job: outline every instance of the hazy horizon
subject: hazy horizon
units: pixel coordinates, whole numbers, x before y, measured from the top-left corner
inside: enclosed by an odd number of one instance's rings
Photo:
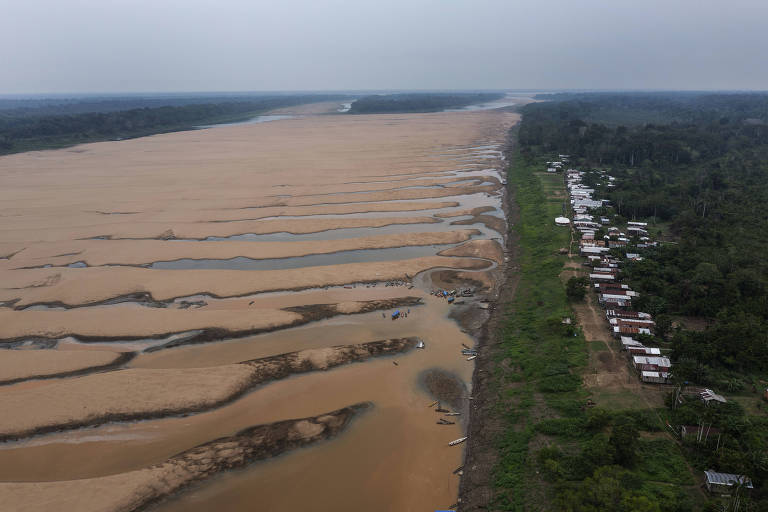
[[[291,0],[278,4],[262,1],[226,0],[213,6],[202,0],[151,2],[76,0],[64,3],[48,0],[6,4],[0,24],[0,44],[4,48],[0,95],[218,93],[320,92],[434,90],[761,91],[768,89],[768,70],[763,63],[768,47],[762,24],[768,16],[768,4],[761,0],[738,0],[726,6],[712,0],[647,1],[630,7],[591,0],[576,3],[569,0],[524,1],[480,0],[471,3],[454,0],[394,0],[390,3]]]
[[[768,88],[764,89],[485,89],[352,89],[348,90],[340,89],[316,90],[276,90],[252,91],[238,90],[158,91],[100,91],[17,93],[0,93],[0,99],[57,99],[132,97],[158,98],[169,97],[206,97],[243,96],[298,95],[302,94],[311,95],[329,95],[333,94],[354,96],[366,94],[435,93],[458,93],[491,92],[504,93],[512,95],[574,93],[637,93],[644,94],[661,93],[700,93],[704,94],[717,93],[729,94],[733,93],[760,94],[768,93]]]

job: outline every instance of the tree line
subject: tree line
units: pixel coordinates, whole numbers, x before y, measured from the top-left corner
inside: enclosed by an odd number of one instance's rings
[[[317,101],[341,100],[344,96],[330,95],[280,95],[260,97],[227,99],[218,97],[218,102],[212,103],[208,97],[149,101],[148,105],[155,105],[157,101],[170,101],[176,104],[157,106],[142,106],[138,108],[120,109],[130,105],[146,105],[148,101],[129,98],[99,101],[91,100],[81,102],[47,103],[41,101],[21,103],[0,111],[0,154],[4,154],[28,150],[67,146],[87,142],[138,137],[159,133],[189,129],[197,126],[245,119],[273,109]],[[90,109],[103,109],[96,112]]]
[[[407,94],[372,95],[363,97],[352,103],[349,113],[354,114],[428,112],[436,112],[448,109],[465,107],[474,104],[486,103],[505,97],[500,93],[411,93]]]

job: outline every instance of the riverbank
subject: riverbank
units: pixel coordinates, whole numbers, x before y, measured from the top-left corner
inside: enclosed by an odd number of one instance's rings
[[[559,322],[570,313],[559,274],[566,257],[559,254],[559,247],[568,247],[569,231],[557,227],[551,221],[562,209],[561,201],[552,193],[557,185],[548,177],[537,176],[533,168],[522,158],[514,145],[516,134],[513,130],[510,137],[508,180],[508,220],[511,227],[507,242],[509,259],[505,285],[491,319],[485,327],[473,379],[473,407],[470,421],[469,440],[460,491],[460,510],[464,512],[493,509],[522,510],[528,505],[536,505],[533,493],[525,491],[535,478],[535,468],[530,463],[529,450],[535,447],[535,425],[540,420],[558,415],[557,409],[572,407],[578,400],[579,379],[577,372],[584,362],[583,337]]]
[[[516,211],[510,241],[517,242],[510,267],[518,270],[509,274],[502,300],[478,357],[469,444],[461,486],[460,512],[496,510],[514,511],[564,509],[580,503],[594,503],[595,509],[635,510],[639,503],[665,503],[661,510],[694,510],[700,501],[700,493],[677,446],[666,431],[659,412],[663,406],[663,390],[643,386],[617,363],[618,344],[607,330],[603,313],[591,292],[585,300],[568,299],[564,288],[569,277],[581,274],[583,259],[569,250],[571,231],[552,222],[568,207],[562,175],[544,172],[547,155],[513,150],[508,180]],[[611,507],[620,501],[625,508]]]

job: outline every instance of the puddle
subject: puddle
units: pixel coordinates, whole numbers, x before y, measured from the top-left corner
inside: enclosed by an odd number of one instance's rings
[[[280,270],[354,263],[392,261],[432,256],[438,252],[454,246],[454,244],[444,244],[440,245],[412,246],[393,248],[352,250],[326,254],[319,254],[295,257],[263,259],[254,259],[243,257],[238,257],[230,259],[182,259],[170,261],[163,261],[152,263],[148,268],[157,269],[186,270],[190,269],[207,270],[215,269],[228,270]]]
[[[69,336],[58,340],[57,348],[66,350],[79,349],[107,349],[121,351],[133,351],[140,352],[153,347],[158,347],[170,342],[178,341],[188,339],[198,335],[204,331],[201,330],[193,330],[173,334],[162,338],[148,338],[132,340],[121,340],[98,342],[87,342],[79,340],[77,337]]]
[[[265,234],[249,233],[233,235],[228,237],[208,237],[203,241],[242,241],[265,242],[308,241],[322,241],[405,233],[442,232],[447,232],[466,229],[477,229],[484,232],[487,228],[482,224],[475,224],[467,226],[453,226],[449,223],[458,220],[463,220],[471,218],[469,215],[462,217],[452,217],[448,220],[442,220],[438,223],[412,224],[401,225],[397,224],[374,228],[367,227],[363,228],[343,228],[303,234],[296,234],[284,232]],[[192,241],[180,239],[176,241]],[[494,232],[493,236],[499,236]]]
[[[440,208],[414,211],[384,212],[367,212],[353,215],[356,217],[411,217],[415,215],[432,215],[439,212],[445,212],[491,205],[497,204],[499,208],[502,202],[497,196],[493,196],[485,192],[478,192],[474,193],[442,196],[435,199],[435,202],[450,201],[460,202],[457,207]],[[309,217],[340,218],[349,218],[351,214],[317,214],[313,215],[293,216],[282,216],[264,217],[257,220],[293,219],[303,219]],[[396,200],[401,203],[423,203],[426,199],[413,199],[411,200]],[[361,201],[354,204],[378,204],[384,201]],[[338,203],[319,203],[311,206],[334,205]]]

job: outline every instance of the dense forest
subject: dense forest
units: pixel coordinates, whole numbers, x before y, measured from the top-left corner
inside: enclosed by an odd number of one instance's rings
[[[597,211],[621,227],[628,220],[648,221],[651,234],[662,242],[656,247],[630,250],[641,253],[643,260],[628,263],[621,269],[625,281],[641,294],[634,307],[653,314],[657,324],[655,336],[643,341],[658,344],[673,361],[673,380],[682,387],[669,395],[667,421],[674,425],[708,425],[718,434],[707,442],[683,441],[682,446],[690,465],[700,470],[712,468],[751,476],[756,488],[744,505],[746,510],[768,510],[768,422],[761,397],[767,386],[768,354],[768,217],[764,208],[768,195],[768,94],[652,93],[644,94],[585,94],[548,96],[549,101],[525,106],[519,131],[520,153],[530,160],[554,154],[570,154],[573,167],[605,170],[615,181],[599,180],[600,173],[590,173],[588,184],[597,190],[596,196],[610,200],[609,206]],[[676,394],[687,385],[706,386],[728,395],[728,403],[708,408],[699,400],[683,400]]]
[[[122,98],[65,100],[0,100],[0,154],[4,154],[37,149],[61,147],[86,142],[131,138],[172,131],[190,129],[200,125],[242,120],[273,109],[317,101],[341,100],[346,97],[335,95],[273,95],[269,96],[231,97],[206,97]]]
[[[655,232],[672,241],[652,250],[645,260],[629,266],[625,272],[643,295],[641,304],[652,313],[705,317],[713,326],[703,332],[676,333],[680,342],[674,345],[676,358],[694,358],[697,369],[695,375],[680,375],[708,383],[711,367],[740,372],[768,371],[768,263],[763,256],[768,248],[768,219],[764,207],[768,198],[768,94],[700,95],[676,97],[639,96],[635,104],[632,96],[599,95],[595,98],[536,104],[525,107],[525,120],[519,131],[523,151],[557,151],[570,154],[583,164],[609,169],[617,185],[602,192],[621,219],[649,219]],[[606,125],[599,122],[604,112],[613,120],[621,109],[630,120],[647,109],[650,100],[660,114],[666,106],[673,121],[665,124]],[[596,122],[586,122],[581,117],[592,118]],[[677,121],[687,116],[691,121]]]
[[[389,113],[428,112],[436,112],[453,108],[459,108],[474,104],[489,102],[502,98],[505,94],[497,93],[411,93],[407,94],[374,95],[362,97],[353,103],[349,112],[354,114]]]

